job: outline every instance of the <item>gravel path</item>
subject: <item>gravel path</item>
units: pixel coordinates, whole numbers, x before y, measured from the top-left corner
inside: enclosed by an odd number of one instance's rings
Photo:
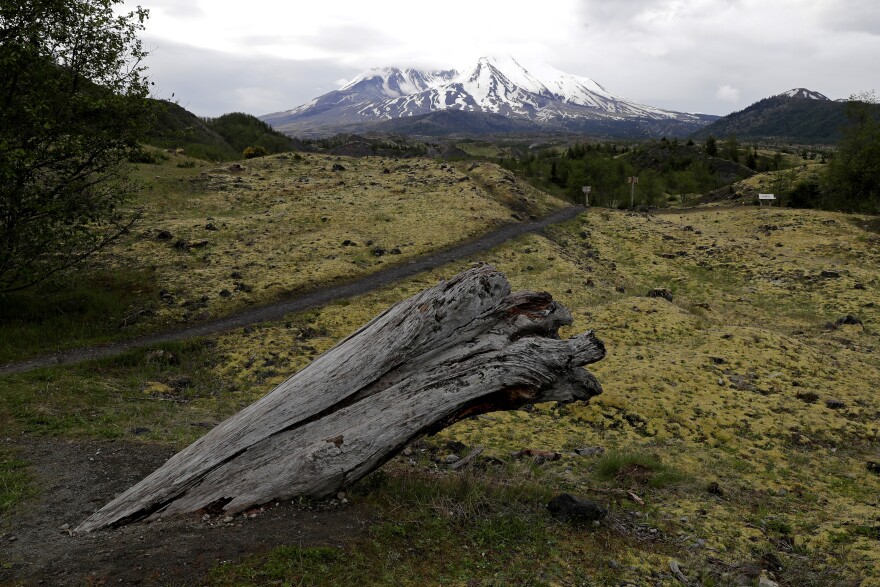
[[[319,288],[299,295],[185,328],[162,333],[158,333],[100,346],[94,346],[72,349],[0,366],[0,374],[20,373],[47,366],[71,364],[96,359],[114,356],[135,348],[166,342],[177,341],[219,333],[252,324],[281,319],[285,315],[321,306],[334,301],[364,294],[389,284],[448,263],[488,250],[524,234],[541,231],[548,226],[571,220],[586,209],[572,205],[535,220],[507,224],[482,236],[379,271],[346,283]]]

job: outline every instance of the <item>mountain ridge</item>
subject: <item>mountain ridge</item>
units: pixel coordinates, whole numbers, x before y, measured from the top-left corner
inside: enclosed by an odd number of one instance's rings
[[[567,73],[544,64],[524,66],[514,58],[482,57],[471,67],[460,72],[454,69],[431,71],[391,67],[368,69],[340,88],[289,110],[267,114],[259,118],[282,132],[302,136],[331,134],[355,129],[362,130],[373,123],[420,116],[442,111],[459,111],[498,115],[533,123],[550,132],[576,131],[584,126],[584,121],[598,121],[608,134],[646,136],[672,130],[682,137],[717,118],[711,115],[684,113],[648,106],[612,93],[590,78]]]
[[[818,92],[804,88],[796,88],[762,99],[741,110],[731,113],[694,132],[694,138],[704,138],[708,136],[723,137],[734,135],[742,139],[780,140],[803,143],[832,144],[841,138],[841,129],[849,124],[847,116],[847,100],[832,100]],[[880,106],[874,106],[875,116],[880,116]]]

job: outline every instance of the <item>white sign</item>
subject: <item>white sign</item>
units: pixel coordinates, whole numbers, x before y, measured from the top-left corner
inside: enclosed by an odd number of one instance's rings
[[[759,200],[775,200],[775,195],[773,194],[758,194]]]
[[[591,186],[583,186],[582,188],[582,192],[586,194],[589,194],[591,190]]]

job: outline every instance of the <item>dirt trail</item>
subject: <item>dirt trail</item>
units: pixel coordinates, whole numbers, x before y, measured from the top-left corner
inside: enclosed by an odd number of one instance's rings
[[[109,500],[157,468],[175,452],[168,447],[124,441],[82,441],[41,438],[20,438],[3,442],[33,463],[28,469],[41,493],[0,519],[0,585],[197,585],[212,567],[281,545],[322,546],[340,547],[361,536],[374,521],[361,504],[325,504],[308,509],[289,502],[274,503],[233,518],[224,522],[224,516],[178,516],[151,523],[141,523],[84,535],[71,535],[66,527],[73,527]]]
[[[0,366],[0,375],[24,372],[43,367],[75,363],[114,356],[135,348],[214,334],[253,324],[280,319],[287,314],[321,306],[334,301],[364,294],[389,284],[447,263],[465,258],[491,249],[521,235],[542,230],[548,226],[570,220],[584,211],[583,207],[573,206],[561,209],[538,219],[507,224],[482,236],[379,271],[346,283],[324,287],[290,298],[205,322],[194,326],[99,346],[94,346],[72,349]]]

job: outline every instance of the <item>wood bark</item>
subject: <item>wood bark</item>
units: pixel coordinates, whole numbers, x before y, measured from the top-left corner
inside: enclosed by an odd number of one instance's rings
[[[467,271],[391,307],[263,397],[219,425],[83,522],[76,530],[83,532],[171,514],[201,510],[233,513],[273,500],[297,497],[324,498],[357,481],[387,461],[416,438],[436,432],[460,420],[487,412],[512,409],[528,403],[585,400],[602,392],[599,382],[582,366],[603,359],[606,349],[590,331],[567,340],[559,340],[558,327],[572,323],[570,313],[546,292],[512,292],[504,275],[486,264]]]

